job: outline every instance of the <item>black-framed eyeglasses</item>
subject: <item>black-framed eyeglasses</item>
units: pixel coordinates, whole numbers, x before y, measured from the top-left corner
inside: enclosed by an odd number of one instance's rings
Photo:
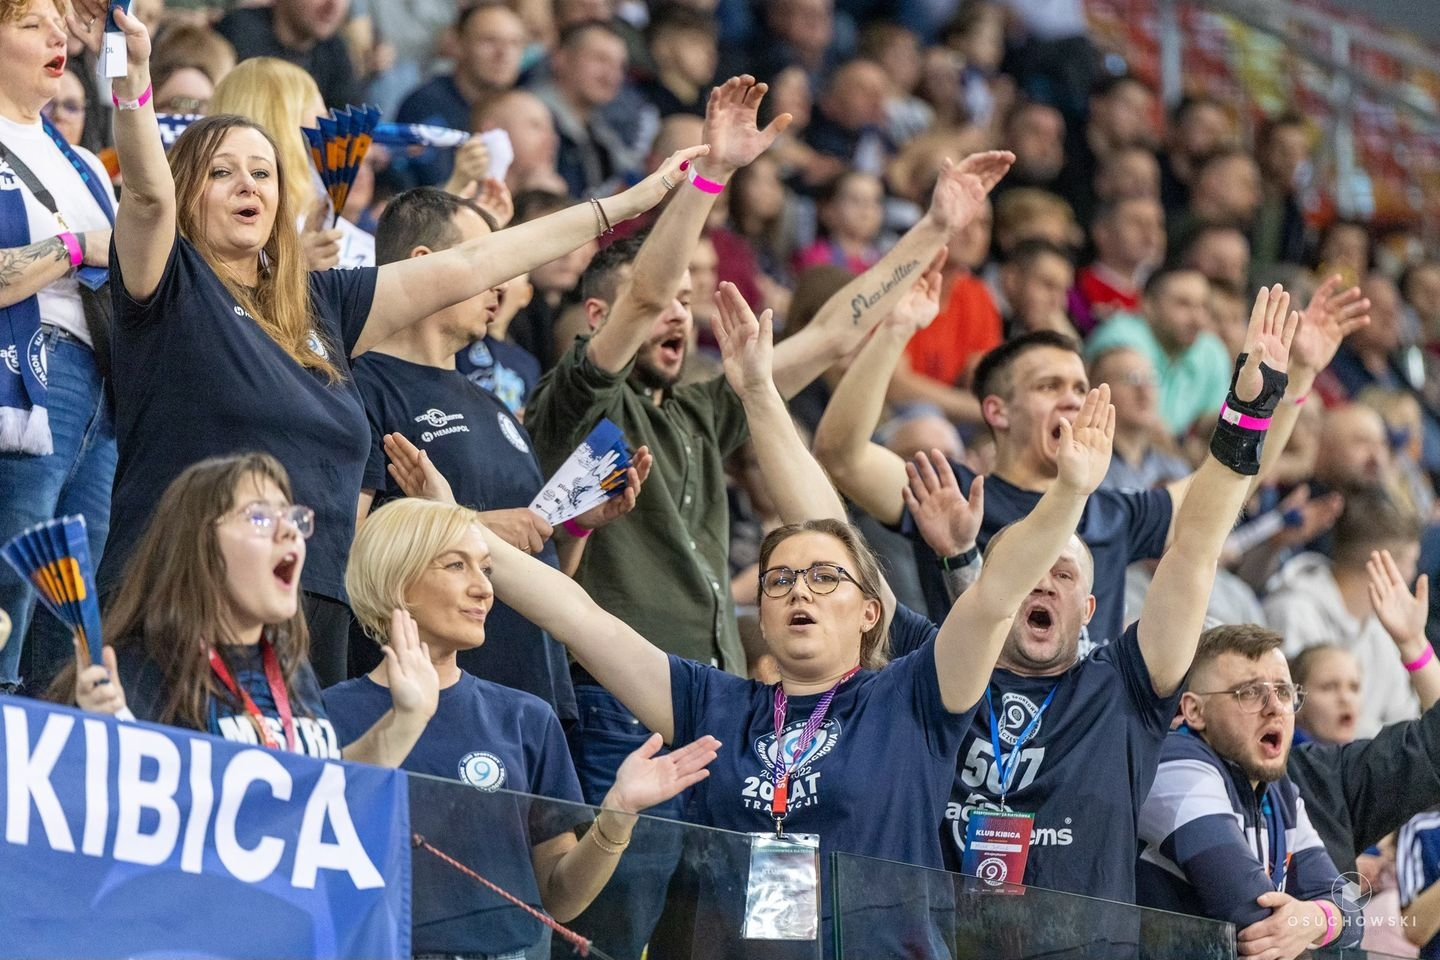
[[[300,505],[294,505],[278,508],[266,504],[252,503],[232,514],[245,520],[250,526],[252,532],[258,536],[273,537],[277,524],[283,520],[294,526],[302,538],[308,539],[313,535],[315,527],[315,513],[312,508]],[[227,518],[223,517],[218,522],[222,522]]]
[[[838,564],[821,562],[799,570],[786,567],[772,567],[760,572],[760,582],[763,593],[772,598],[782,598],[790,593],[799,579],[803,578],[812,592],[818,595],[830,594],[836,590],[842,581],[848,581],[860,587],[859,582]]]
[[[1234,697],[1242,710],[1247,713],[1258,713],[1264,708],[1269,699],[1273,696],[1281,709],[1293,713],[1299,710],[1305,699],[1306,691],[1302,686],[1292,683],[1256,681],[1228,690],[1203,692],[1191,691],[1198,696],[1229,695]]]

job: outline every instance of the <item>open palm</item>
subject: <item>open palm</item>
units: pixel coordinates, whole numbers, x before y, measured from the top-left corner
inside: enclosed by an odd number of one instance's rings
[[[1314,373],[1326,368],[1333,359],[1342,341],[1352,333],[1369,323],[1368,311],[1371,304],[1357,285],[1341,291],[1342,277],[1336,275],[1329,278],[1316,290],[1304,312],[1302,321],[1291,346],[1291,352],[1296,368]]]
[[[769,87],[747,75],[732,78],[712,91],[706,109],[703,139],[712,148],[705,162],[706,168],[715,168],[727,175],[737,169],[747,165],[763,153],[790,124],[793,118],[788,112],[777,116],[763,129],[758,127],[759,107]]]
[[[990,192],[1009,170],[1015,159],[1014,154],[1007,151],[987,151],[969,155],[958,165],[947,158],[942,164],[931,201],[930,214],[937,224],[951,234],[963,229],[981,210]]]
[[[1097,488],[1109,469],[1115,428],[1115,410],[1110,401],[1110,389],[1108,384],[1102,384],[1097,388],[1091,390],[1073,424],[1062,419],[1060,423],[1061,434],[1057,452],[1058,480],[1076,492],[1088,495]]]
[[[709,776],[708,766],[716,757],[720,742],[712,736],[703,736],[689,744],[662,756],[656,756],[663,744],[659,734],[653,734],[645,744],[627,756],[617,771],[615,783],[605,805],[624,813],[638,814],[651,807],[670,799]]]
[[[721,350],[725,375],[733,390],[739,395],[765,389],[772,383],[773,355],[772,311],[766,309],[758,319],[734,284],[727,281],[720,284],[715,297],[716,311],[711,325]]]
[[[1262,362],[1279,373],[1288,373],[1291,347],[1301,320],[1299,312],[1289,310],[1290,296],[1279,283],[1272,287],[1260,289],[1254,304],[1243,348],[1248,358],[1236,381],[1235,396],[1240,400],[1248,402],[1259,398],[1264,388],[1264,381],[1259,367]]]

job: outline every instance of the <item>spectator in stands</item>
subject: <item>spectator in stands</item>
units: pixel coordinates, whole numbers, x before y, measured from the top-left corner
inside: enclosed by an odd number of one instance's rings
[[[746,65],[747,71],[759,79],[779,86],[779,75],[788,68],[799,67],[812,89],[819,90],[821,81],[834,67],[832,45],[835,39],[834,0],[775,0],[763,6],[764,27],[749,50],[735,51],[736,58]]]
[[[475,133],[496,129],[502,130],[509,136],[514,156],[505,178],[506,185],[515,198],[527,190],[544,190],[564,194],[568,188],[557,169],[559,140],[550,111],[538,97],[526,90],[516,89],[498,95],[485,101],[474,113],[470,127]]]
[[[1021,243],[1027,240],[1040,239],[1065,249],[1074,249],[1083,242],[1083,233],[1069,204],[1058,195],[1035,188],[1021,188],[1010,190],[995,201],[994,245],[1002,261]]]
[[[91,336],[88,316],[109,304],[108,290],[92,291],[79,281],[104,281],[116,197],[101,162],[88,151],[51,138],[43,129],[43,108],[61,94],[68,38],[60,7],[47,0],[0,4],[0,138],[7,156],[6,187],[0,194],[0,368],[0,537],[7,541],[34,524],[77,512],[86,515],[91,558],[98,558],[105,546],[115,454],[113,415],[104,384],[105,344]],[[46,611],[30,627],[35,598],[30,586],[7,566],[0,574],[0,606],[12,619],[13,637],[0,655],[0,692],[20,689],[23,651],[30,644],[35,686],[42,689],[70,655],[69,631]],[[34,178],[15,176],[22,163]],[[51,210],[36,194],[51,193]],[[24,374],[43,369],[41,378]]]
[[[1145,354],[1160,376],[1160,415],[1170,435],[1182,435],[1200,418],[1214,412],[1222,400],[1233,364],[1222,341],[1207,329],[1209,285],[1205,277],[1194,269],[1165,269],[1154,274],[1145,285],[1144,318],[1130,314],[1117,314],[1095,331],[1085,349],[1090,357],[1114,346],[1128,346]]]
[[[1315,274],[1323,276],[1339,273],[1345,283],[1359,284],[1365,281],[1372,268],[1372,251],[1369,225],[1355,220],[1338,219],[1331,222],[1322,232],[1317,246]]]
[[[1322,643],[1335,643],[1353,652],[1361,664],[1366,690],[1359,720],[1359,736],[1373,737],[1382,725],[1419,716],[1420,706],[1403,665],[1417,661],[1428,643],[1416,648],[1414,638],[1406,638],[1406,647],[1399,650],[1376,614],[1370,591],[1371,554],[1385,549],[1394,557],[1400,580],[1413,581],[1419,552],[1420,522],[1383,493],[1348,492],[1344,511],[1335,527],[1330,559],[1316,553],[1303,553],[1288,562],[1278,574],[1264,603],[1268,623],[1284,637],[1286,654],[1295,655],[1307,647]]]
[[[1430,475],[1423,468],[1424,411],[1416,394],[1406,391],[1370,387],[1361,392],[1356,402],[1379,412],[1384,424],[1392,465],[1388,488],[1398,501],[1418,517],[1431,518],[1437,497]]]
[[[1164,262],[1166,244],[1163,211],[1158,201],[1151,197],[1138,196],[1101,202],[1090,228],[1096,253],[1094,261],[1079,271],[1069,303],[1071,315],[1080,331],[1087,333],[1116,312],[1135,313],[1140,310],[1144,285],[1151,272]]]
[[[1209,223],[1198,228],[1185,247],[1177,252],[1179,265],[1197,271],[1213,284],[1221,285],[1234,290],[1248,290],[1251,259],[1251,247],[1244,231],[1235,226],[1219,223]]]
[[[260,56],[274,57],[288,61],[303,69],[315,79],[325,103],[338,107],[360,103],[361,94],[352,61],[339,32],[349,14],[349,0],[275,0],[273,5],[235,8],[215,28],[233,47],[239,60]]]
[[[1420,334],[1421,340],[1432,354],[1440,344],[1440,259],[1431,259],[1418,262],[1410,266],[1398,280],[1404,302]]]
[[[1154,153],[1147,147],[1135,145],[1118,148],[1100,160],[1095,175],[1094,186],[1096,204],[1134,198],[1160,199],[1160,169]]]
[[[348,373],[349,361],[414,322],[587,243],[610,221],[623,221],[658,203],[684,160],[704,151],[698,147],[622,194],[512,229],[503,240],[487,236],[438,254],[364,270],[307,272],[287,195],[287,176],[309,174],[287,169],[272,140],[249,120],[210,116],[191,125],[166,158],[151,106],[137,102],[148,86],[148,37],[139,21],[117,11],[128,45],[129,73],[114,83],[116,98],[138,104],[117,114],[117,143],[128,203],[118,213],[114,280],[127,296],[115,295],[120,348],[115,352],[116,412],[119,460],[112,500],[116,540],[98,574],[101,584],[112,585],[166,485],[191,462],[239,449],[272,452],[296,475],[299,495],[316,506],[320,524],[305,598],[316,641],[312,654],[320,677],[337,682],[345,673],[348,620],[342,577],[368,445],[363,410]],[[173,431],[155,411],[185,411],[186,431]],[[81,15],[105,15],[103,0],[76,0]]]
[[[1153,150],[1159,143],[1157,127],[1158,114],[1155,94],[1147,85],[1131,74],[1103,77],[1090,88],[1088,118],[1083,125],[1076,123],[1070,128],[1070,138],[1066,148],[1067,170],[1061,181],[1064,197],[1075,210],[1088,212],[1094,209],[1094,199],[1091,193],[1100,164],[1115,151],[1134,146],[1143,146]]]
[[[1192,473],[1189,463],[1179,456],[1165,430],[1159,414],[1159,380],[1149,359],[1142,352],[1126,347],[1115,347],[1097,354],[1089,363],[1089,382],[1109,384],[1116,413],[1116,431],[1113,458],[1102,489],[1141,490],[1165,486]]]
[[[1073,284],[1075,272],[1068,251],[1045,240],[1025,240],[1016,246],[1000,269],[1000,287],[1008,309],[1005,321],[1008,334],[1014,336],[1039,330],[1050,330],[1067,336],[1079,338],[1067,314],[1068,293]]]
[[[1232,117],[1223,104],[1213,98],[1202,96],[1186,96],[1171,112],[1165,151],[1161,155],[1161,200],[1168,215],[1178,215],[1190,206],[1191,190],[1197,179],[1201,164],[1216,151],[1235,145],[1236,139]]]
[[[71,146],[81,145],[84,137],[87,108],[87,98],[85,86],[77,74],[73,66],[67,65],[62,76],[58,92],[42,109],[42,114],[61,134]]]
[[[1314,140],[1310,125],[1301,114],[1285,112],[1263,123],[1257,135],[1256,156],[1261,169],[1263,201],[1252,232],[1256,265],[1304,263],[1307,228],[1299,196],[1302,178],[1307,176]]]
[[[654,77],[640,88],[640,92],[661,118],[677,113],[687,113],[703,117],[709,88],[714,83],[718,61],[717,28],[713,17],[679,6],[658,7],[647,29],[647,46],[656,71]]]
[[[793,280],[790,269],[793,215],[787,189],[781,180],[779,162],[768,152],[736,173],[727,196],[728,227],[712,229],[711,236],[721,254],[721,279],[741,284],[741,280],[728,271],[732,262],[753,262],[758,271],[755,280],[759,289],[752,294],[740,287],[748,302],[775,309],[777,314],[788,319]]]
[[[785,327],[777,336],[782,340],[797,334],[812,322],[835,295],[853,281],[853,274],[844,268],[831,265],[823,265],[813,268],[800,275],[795,285],[790,311]],[[840,380],[853,357],[848,356],[841,358],[824,371],[813,381],[789,399],[787,405],[799,427],[809,435],[813,434],[830,400],[834,387]]]
[[[591,241],[547,263],[532,268],[529,275],[534,294],[530,302],[512,322],[511,339],[538,360],[543,371],[553,365],[557,354],[552,335],[568,296],[578,289],[581,277],[598,249],[598,241]],[[571,203],[566,195],[539,190],[529,190],[515,196],[516,215],[514,222],[520,224],[564,209]]]
[[[1139,832],[1143,845],[1135,873],[1143,905],[1231,922],[1238,928],[1239,949],[1246,954],[1292,960],[1313,946],[1357,946],[1363,933],[1358,905],[1340,896],[1339,872],[1310,821],[1299,790],[1286,773],[1297,710],[1305,695],[1291,680],[1280,635],[1253,625],[1215,627],[1203,635],[1180,706],[1185,725],[1166,739],[1154,783],[1139,815]]]
[[[951,869],[959,865],[956,853],[972,842],[963,826],[976,809],[1013,810],[1035,814],[1035,829],[1024,875],[1025,883],[1130,903],[1138,891],[1130,863],[1138,840],[1133,830],[1201,632],[1220,552],[1259,467],[1259,450],[1238,458],[1219,445],[1192,478],[1175,520],[1175,537],[1162,556],[1137,623],[1088,657],[1081,657],[1082,628],[1096,610],[1094,555],[1076,538],[1016,612],[985,699],[967,737],[942,837]],[[1259,351],[1284,374],[1299,315],[1288,310],[1289,298],[1277,289],[1260,292],[1249,333],[1250,359],[1230,385],[1229,403],[1251,395],[1270,408],[1280,401],[1284,382],[1261,376]],[[974,486],[967,504],[952,476],[946,478],[951,507],[932,509],[937,479],[910,468],[906,504],[925,537],[980,507]],[[1071,843],[1046,841],[1046,830],[1058,838],[1071,824]],[[1005,541],[1007,531],[992,536],[986,550]],[[988,480],[983,486],[987,503],[997,492]]]
[[[1214,224],[1233,226],[1247,232],[1252,228],[1262,200],[1259,167],[1251,155],[1238,147],[1229,147],[1221,149],[1198,162],[1191,186],[1189,205],[1183,212],[1171,215],[1169,233],[1171,250],[1184,250],[1203,226]]]
[[[532,90],[551,111],[560,140],[557,166],[573,197],[584,197],[607,191],[639,169],[641,158],[609,124],[599,110],[617,98],[624,84],[627,58],[623,37],[605,22],[589,22],[572,27],[562,35],[551,57],[551,78]]]
[[[470,674],[459,658],[507,638],[490,616],[495,599],[488,575],[490,561],[479,513],[453,504],[405,499],[382,506],[358,534],[346,576],[359,619],[383,649],[410,644],[427,652],[439,681],[435,716],[403,761],[403,770],[462,781],[485,792],[502,788],[579,805],[580,789],[559,719],[544,700]],[[626,759],[596,818],[575,807],[536,805],[530,817],[517,820],[518,836],[502,830],[478,830],[450,854],[468,859],[481,855],[496,866],[489,878],[565,923],[581,913],[609,881],[631,839],[636,815],[703,780],[720,744],[713,737],[699,736],[694,743],[658,758],[659,738],[654,736]],[[415,953],[522,955],[548,932],[518,911],[488,911],[482,893],[471,886],[469,897],[458,901],[452,891],[438,902],[415,903]],[[384,668],[326,690],[324,700],[342,744],[357,737],[384,711],[390,696]],[[395,631],[387,608],[406,609],[408,637]],[[588,822],[588,831],[578,839],[572,828]]]
[[[1296,744],[1311,742],[1336,745],[1350,743],[1357,739],[1362,701],[1362,672],[1360,664],[1354,653],[1339,644],[1326,642],[1308,646],[1290,659],[1290,668],[1293,681],[1307,693],[1296,714],[1294,739]]]
[[[916,93],[921,77],[923,56],[920,38],[910,29],[898,23],[877,20],[866,27],[861,37],[859,55],[880,64],[888,79],[885,132],[887,140],[898,148],[932,129],[935,123],[935,111]]]
[[[376,103],[386,118],[394,116],[402,100],[425,80],[439,54],[442,41],[449,42],[456,19],[456,0],[415,0],[402,4],[388,3],[383,0],[352,0],[351,33],[360,23],[368,27],[368,63],[373,68],[386,66],[374,71],[366,92],[367,102]]]
[[[1432,810],[1417,815],[1402,826],[1396,839],[1395,862],[1401,913],[1404,920],[1401,931],[1408,945],[1419,948],[1418,956],[1428,959],[1434,957],[1440,942],[1440,879],[1440,813]]]
[[[437,76],[410,92],[399,105],[398,122],[427,124],[469,131],[474,112],[514,87],[520,75],[522,57],[528,37],[523,20],[508,6],[498,0],[462,4],[455,25],[458,49],[454,72]],[[454,151],[429,149],[417,156],[402,158],[406,185],[441,185],[450,176]]]
[[[1384,421],[1374,409],[1357,404],[1350,404],[1326,411],[1323,422],[1314,478],[1326,488],[1348,494],[1354,492],[1384,492],[1393,477],[1392,455],[1387,439]]]
[[[412,619],[398,604],[388,614],[397,643],[386,649],[381,672],[390,693],[371,724],[355,732],[343,750],[322,701],[319,683],[307,657],[309,639],[298,586],[307,556],[306,542],[315,529],[315,510],[293,503],[289,478],[277,460],[262,453],[203,460],[186,468],[166,489],[152,521],[148,523],[106,614],[104,662],[77,671],[74,661],[55,681],[49,696],[92,712],[117,715],[128,709],[138,719],[197,730],[244,744],[328,759],[345,759],[393,767],[402,763],[436,709],[438,676],[415,636]]]
[[[886,122],[886,99],[889,82],[882,67],[873,61],[856,59],[837,68],[825,86],[810,122],[804,132],[805,142],[819,154],[842,159],[854,170],[880,177],[894,148],[884,133]]]
[[[1017,155],[1016,166],[999,195],[1016,188],[1027,187],[1053,192],[1057,190],[1066,158],[1065,151],[1066,131],[1064,117],[1055,107],[1038,101],[1022,100],[1012,107],[1004,124],[1001,141],[1007,144]]]
[[[316,127],[317,118],[328,114],[314,79],[293,64],[271,57],[255,57],[238,64],[217,86],[209,104],[213,113],[244,116],[272,134],[282,163],[288,170],[309,175],[292,175],[287,184],[287,205],[294,213],[305,262],[311,271],[375,266],[374,237],[337,215],[327,189],[314,168],[301,127]]]
[[[821,264],[840,266],[855,275],[862,274],[877,262],[881,254],[878,243],[883,225],[885,189],[878,176],[850,170],[822,189],[818,209],[821,236],[814,244],[797,254],[793,272],[798,274]]]
[[[151,67],[156,113],[185,114],[206,114],[216,85],[235,66],[236,56],[231,44],[209,27],[186,24],[171,24],[156,38]]]

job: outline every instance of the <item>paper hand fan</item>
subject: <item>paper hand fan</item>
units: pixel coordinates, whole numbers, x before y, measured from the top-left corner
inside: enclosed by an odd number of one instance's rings
[[[0,549],[0,556],[36,588],[41,601],[50,612],[70,628],[80,642],[81,667],[103,662],[100,614],[84,518],[80,516],[71,516],[40,524],[24,531]]]
[[[631,455],[620,428],[608,419],[603,419],[549,480],[529,506],[552,526],[557,526],[623,493],[627,484],[626,472],[631,464]]]

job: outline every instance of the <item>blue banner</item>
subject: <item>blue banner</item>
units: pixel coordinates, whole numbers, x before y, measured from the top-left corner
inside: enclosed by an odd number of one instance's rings
[[[411,955],[411,854],[407,781],[401,772],[252,748],[177,728],[123,722],[19,698],[0,697],[0,814],[5,834],[0,849],[0,956],[22,958],[199,957],[212,958],[407,958]]]

